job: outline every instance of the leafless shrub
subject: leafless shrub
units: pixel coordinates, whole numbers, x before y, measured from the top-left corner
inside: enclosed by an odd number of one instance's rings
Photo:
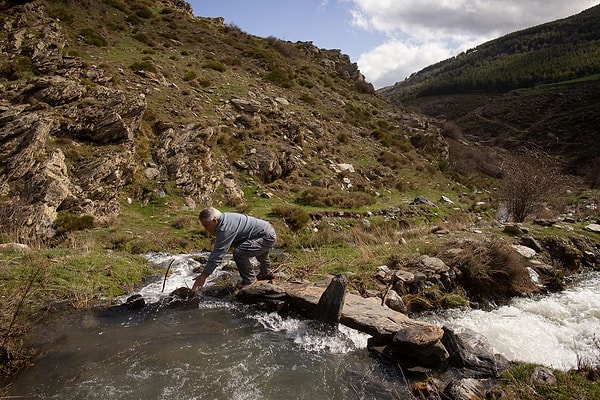
[[[281,54],[286,57],[292,58],[298,55],[299,53],[297,49],[293,43],[286,41],[284,41],[272,36],[270,36],[266,39],[270,46],[277,50]]]
[[[529,150],[521,153],[512,155],[504,161],[502,167],[503,175],[502,182],[499,188],[499,201],[506,205],[510,217],[515,222],[523,222],[535,209],[539,205],[548,200],[548,197],[554,193],[563,179],[559,167],[557,160],[540,151]]]

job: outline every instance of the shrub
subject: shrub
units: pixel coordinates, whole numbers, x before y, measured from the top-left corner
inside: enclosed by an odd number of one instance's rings
[[[201,66],[206,69],[211,69],[220,72],[224,72],[226,71],[226,67],[224,65],[217,61],[210,61],[206,63]]]
[[[99,34],[96,32],[91,28],[85,28],[80,30],[80,35],[83,36],[84,40],[87,44],[96,46],[101,47],[107,46],[108,42]]]
[[[150,44],[150,40],[146,34],[144,33],[138,33],[134,35],[133,38],[138,41],[145,44]]]
[[[32,63],[31,58],[24,56],[17,56],[11,61],[9,61],[4,64],[0,65],[0,77],[4,77],[10,80],[16,80],[22,78],[26,75],[33,72]]]
[[[148,19],[152,18],[153,14],[152,10],[146,6],[141,4],[136,4],[138,5],[134,5],[131,7],[137,17],[144,19]]]
[[[103,0],[103,4],[104,2],[105,4],[115,8],[123,12],[126,12],[128,9],[127,5],[120,1],[116,0]]]
[[[129,68],[134,71],[142,71],[140,70],[151,72],[156,72],[156,70],[155,66],[151,63],[147,61],[143,61],[141,62],[136,62],[132,64]]]
[[[531,281],[526,263],[523,258],[515,250],[502,240],[493,239],[464,242],[460,246],[462,251],[458,253],[454,252],[442,253],[440,256],[447,265],[458,268],[462,272],[461,285],[471,299],[478,301],[506,301],[513,297],[528,293],[533,293],[539,290]]]
[[[558,170],[558,164],[548,156],[540,152],[529,151],[518,155],[514,155],[506,159],[502,167],[504,175],[499,190],[499,200],[506,205],[509,215],[514,222],[523,222],[535,209],[541,203],[548,200],[548,196],[554,192],[562,180]]]
[[[309,105],[315,106],[314,105],[316,104],[316,100],[311,96],[307,94],[304,94],[300,96],[299,100]]]
[[[212,82],[210,79],[206,78],[203,78],[198,81],[199,85],[206,88],[211,86]]]
[[[311,187],[301,192],[295,201],[302,205],[307,205],[325,207],[355,208],[376,203],[374,197],[367,193],[361,192],[349,192],[335,191],[327,189],[315,187]]]
[[[282,55],[289,58],[294,57],[298,55],[298,51],[294,45],[295,44],[285,41],[284,41],[272,36],[270,36],[266,39],[270,46],[277,50]]]
[[[272,214],[276,216],[280,217],[289,225],[292,230],[298,230],[305,226],[309,222],[310,218],[308,214],[300,207],[292,205],[284,204],[275,204],[272,208]]]
[[[194,71],[190,70],[191,71],[188,71],[184,74],[183,79],[185,81],[191,81],[195,79],[196,79],[197,75],[198,74]]]
[[[90,229],[94,227],[94,217],[89,215],[77,216],[70,214],[66,213],[62,213],[58,215],[58,216],[54,224],[57,235],[60,235],[69,232]]]
[[[266,77],[267,80],[283,88],[289,88],[293,86],[293,82],[289,75],[285,71],[281,69],[276,67],[269,72]]]

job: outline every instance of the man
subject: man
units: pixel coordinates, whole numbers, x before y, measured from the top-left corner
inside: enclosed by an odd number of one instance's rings
[[[242,279],[238,287],[239,288],[253,284],[258,280],[266,280],[273,279],[273,274],[270,269],[269,252],[276,242],[276,232],[269,222],[247,215],[236,213],[221,212],[211,206],[202,210],[199,215],[200,222],[207,231],[216,234],[215,244],[202,273],[194,279],[192,290],[197,291],[203,287],[207,278],[221,262],[230,247],[234,247],[233,257]],[[256,257],[260,265],[260,272],[257,277],[250,261],[251,257]]]

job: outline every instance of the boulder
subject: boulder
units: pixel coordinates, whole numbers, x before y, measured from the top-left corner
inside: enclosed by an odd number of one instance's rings
[[[331,281],[327,288],[321,296],[314,312],[314,319],[329,325],[335,326],[339,323],[343,307],[346,294],[347,282],[345,275],[336,275]]]
[[[495,378],[499,377],[500,373],[508,367],[509,361],[500,355],[496,355],[484,337],[468,329],[462,329],[459,331],[455,331],[447,327],[443,327],[443,336],[441,340],[450,355],[448,360],[449,364],[463,371],[463,375],[474,378]]]

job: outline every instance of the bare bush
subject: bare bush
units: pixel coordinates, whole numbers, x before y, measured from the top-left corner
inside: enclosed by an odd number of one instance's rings
[[[561,183],[560,164],[557,160],[539,151],[527,151],[512,155],[504,161],[502,167],[503,175],[502,182],[499,188],[499,201],[506,206],[509,216],[514,222],[522,222],[543,202],[548,201],[548,197],[554,193]]]

